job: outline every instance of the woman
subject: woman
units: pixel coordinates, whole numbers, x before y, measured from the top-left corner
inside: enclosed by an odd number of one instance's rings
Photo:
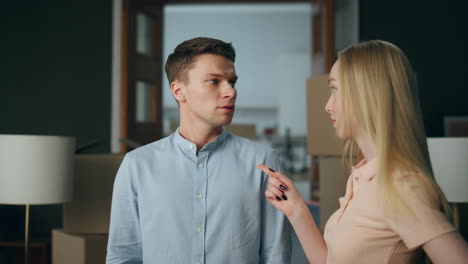
[[[322,236],[294,184],[281,173],[262,165],[257,167],[270,175],[270,183],[265,193],[269,201],[286,215],[294,228],[310,263],[418,263],[424,261],[423,250],[434,263],[468,263],[468,246],[448,221],[449,210],[446,199],[434,180],[419,106],[415,75],[406,57],[398,47],[383,41],[368,41],[350,47],[341,52],[330,73],[329,84],[332,93],[325,107],[330,116],[338,137],[347,140],[345,156],[350,164],[355,164],[349,177],[345,196],[339,199],[340,207],[329,219]]]

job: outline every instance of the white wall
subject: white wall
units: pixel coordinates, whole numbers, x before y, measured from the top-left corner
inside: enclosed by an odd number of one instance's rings
[[[281,75],[281,57],[300,53],[310,57],[311,29],[310,15],[312,6],[303,3],[299,4],[255,4],[186,5],[169,5],[165,7],[163,59],[166,59],[176,46],[184,40],[200,36],[213,37],[232,43],[237,53],[235,65],[239,79],[237,84],[238,94],[236,114],[233,122],[242,123],[257,123],[257,132],[261,132],[264,127],[279,127],[277,114],[280,103],[285,105],[284,98],[279,97],[280,90],[284,87],[284,83],[296,81],[282,79],[286,75]],[[163,89],[163,105],[167,112],[173,112],[177,105],[172,97],[166,78],[164,78]],[[295,67],[293,62],[286,67]],[[173,118],[173,113],[164,118]],[[305,84],[305,79],[300,81]]]
[[[302,136],[307,134],[306,105],[306,80],[310,75],[310,54],[306,53],[299,53],[295,54],[290,54],[281,56],[278,61],[277,65],[280,66],[278,71],[279,83],[279,94],[278,115],[279,135],[285,135],[286,128],[289,128],[291,136]]]
[[[237,86],[239,95],[238,96],[237,107],[276,107],[278,100],[278,79],[275,75],[279,56],[290,53],[310,53],[310,5],[304,4],[244,5],[168,5],[164,10],[164,30],[163,59],[167,57],[180,42],[198,36],[204,36],[217,38],[233,43],[237,53],[236,68],[239,78]],[[166,80],[163,85],[164,97],[164,106],[177,106],[169,91],[169,86]]]
[[[280,57],[301,53],[310,55],[311,31],[310,15],[318,10],[308,4],[300,4],[262,4],[248,5],[244,4],[232,5],[170,5],[165,7],[164,36],[164,60],[177,44],[187,39],[198,36],[206,36],[219,38],[233,43],[238,54],[236,63],[237,71],[240,77],[238,87],[239,91],[238,106],[234,120],[238,123],[256,123],[258,134],[265,127],[279,127],[279,105],[286,105],[289,99],[280,98],[279,93],[281,84],[288,81],[279,79],[277,65]],[[112,102],[111,147],[113,153],[118,151],[120,87],[120,60],[121,0],[113,0],[113,53]],[[336,49],[340,50],[350,44],[358,41],[358,8],[359,0],[336,0]],[[177,117],[177,105],[171,97],[167,81],[164,77],[163,86],[163,97],[164,119]],[[323,58],[315,57],[310,66],[312,74],[322,62]]]

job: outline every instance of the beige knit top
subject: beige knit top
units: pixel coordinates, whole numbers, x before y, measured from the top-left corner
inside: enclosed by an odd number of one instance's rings
[[[415,214],[398,214],[384,210],[379,200],[377,186],[375,178],[376,172],[376,160],[367,162],[363,159],[353,170],[347,182],[347,188],[345,196],[339,199],[340,207],[329,219],[325,228],[324,236],[328,249],[327,263],[358,263],[362,264],[371,263],[421,263],[424,257],[421,246],[425,243],[443,234],[454,231],[454,228],[439,209],[432,198],[425,195],[411,177],[396,177],[395,184],[403,199]]]

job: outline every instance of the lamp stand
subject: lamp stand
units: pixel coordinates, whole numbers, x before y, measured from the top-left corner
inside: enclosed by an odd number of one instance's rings
[[[26,209],[25,216],[25,237],[24,241],[25,245],[24,250],[24,262],[25,264],[29,264],[29,230],[30,216],[29,218],[30,210],[30,205],[28,204],[26,204],[25,209]]]

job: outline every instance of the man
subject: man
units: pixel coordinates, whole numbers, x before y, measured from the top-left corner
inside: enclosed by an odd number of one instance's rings
[[[290,250],[289,224],[282,214],[269,204],[264,195],[267,186],[267,175],[254,167],[258,164],[265,164],[273,168],[279,168],[279,164],[273,151],[248,140],[231,134],[223,130],[223,126],[230,124],[234,114],[237,92],[235,88],[237,77],[234,66],[235,52],[231,44],[211,38],[196,38],[181,43],[168,58],[165,68],[172,93],[180,107],[180,128],[170,136],[127,153],[117,174],[114,186],[107,260],[107,264],[122,263],[198,263],[203,264],[290,263]]]

